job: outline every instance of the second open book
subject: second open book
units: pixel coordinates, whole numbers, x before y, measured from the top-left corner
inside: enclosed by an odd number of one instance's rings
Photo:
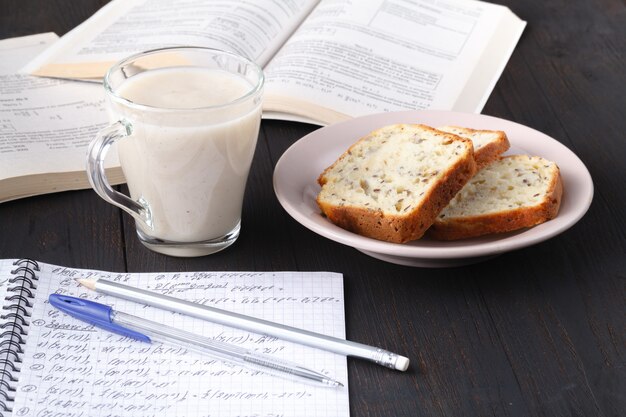
[[[113,63],[133,53],[165,46],[184,45],[206,46],[238,52],[263,66],[266,76],[265,116],[271,118],[290,119],[327,124],[362,115],[387,111],[428,108],[472,112],[480,112],[507,62],[526,24],[505,7],[472,0],[370,0],[357,2],[348,0],[294,0],[287,2],[271,0],[220,0],[211,2],[174,0],[114,0],[67,35],[26,68],[34,74],[55,77],[99,80]]]

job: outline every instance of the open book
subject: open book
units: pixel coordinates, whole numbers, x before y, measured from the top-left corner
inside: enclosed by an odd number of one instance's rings
[[[41,78],[18,73],[19,69],[48,46],[54,43],[59,37],[52,33],[0,40],[0,202],[51,192],[90,188],[85,169],[87,147],[97,132],[108,124],[108,116],[104,106],[104,93],[101,85],[48,78]],[[106,162],[108,180],[113,184],[119,184],[125,180],[115,152],[111,152]]]
[[[99,80],[113,63],[131,54],[164,46],[189,45],[212,47],[234,51],[253,60],[263,67],[266,75],[264,117],[307,121],[323,125],[362,115],[388,111],[426,108],[472,112],[481,111],[526,25],[506,7],[473,0],[296,0],[285,2],[270,0],[196,0],[114,0],[64,37],[25,70],[37,75],[66,78]]]
[[[113,0],[90,18],[56,42],[56,35],[50,34],[0,41],[0,119],[0,202],[33,195],[89,187],[85,170],[85,156],[89,142],[108,121],[102,88],[98,83],[64,81],[59,78],[99,81],[111,64],[133,53],[169,45],[196,45],[231,50],[253,59],[263,67],[266,77],[264,117],[311,122],[323,125],[362,115],[389,111],[426,108],[472,112],[481,111],[526,25],[505,7],[472,0],[293,0],[285,3],[272,0]],[[115,151],[109,153],[106,172],[111,185],[125,182]],[[30,77],[16,72],[20,71],[52,78]]]
[[[24,259],[20,260],[0,260],[0,291],[2,310],[0,317],[0,364],[4,370],[0,375],[0,415],[5,416],[200,416],[349,416],[346,356],[341,355],[271,337],[239,330],[97,293],[78,286],[74,278],[106,279],[199,303],[341,338],[345,336],[342,274],[322,272],[191,272],[169,273],[118,273],[67,268]],[[150,344],[106,331],[69,316],[51,306],[47,300],[52,292],[89,299],[111,306],[118,310],[281,359],[294,361],[341,381],[345,386],[341,388],[326,388],[281,378],[223,362],[185,348],[157,343]]]

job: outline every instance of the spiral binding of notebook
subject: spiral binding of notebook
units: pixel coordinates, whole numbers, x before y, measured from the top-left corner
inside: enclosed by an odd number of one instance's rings
[[[11,272],[12,277],[8,281],[7,293],[2,304],[0,331],[0,417],[10,416],[15,396],[15,388],[21,368],[23,350],[28,332],[30,312],[33,306],[32,302],[37,285],[38,278],[36,273],[40,270],[38,263],[29,259],[19,259],[12,264],[16,267]]]

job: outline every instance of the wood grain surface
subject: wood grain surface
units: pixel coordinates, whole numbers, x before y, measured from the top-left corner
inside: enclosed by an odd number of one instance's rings
[[[351,416],[626,416],[626,305],[625,301],[626,261],[626,6],[623,0],[501,0],[529,24],[483,112],[527,125],[560,141],[582,159],[592,175],[596,192],[589,212],[574,227],[551,240],[471,266],[445,269],[410,268],[381,262],[310,232],[286,214],[275,198],[272,185],[273,168],[281,155],[295,141],[318,127],[290,122],[264,121],[247,187],[241,236],[232,248],[206,258],[180,259],[155,254],[142,247],[134,235],[134,222],[88,190],[39,196],[0,204],[0,258],[28,257],[65,266],[121,271],[243,270],[326,270],[344,273],[347,338],[387,348],[409,356],[413,362],[407,373],[394,372],[362,361],[348,360]],[[0,39],[49,31],[62,35],[95,12],[105,1],[28,1],[0,0]]]

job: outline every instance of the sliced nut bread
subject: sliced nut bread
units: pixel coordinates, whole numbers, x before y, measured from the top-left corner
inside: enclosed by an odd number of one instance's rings
[[[464,127],[454,126],[443,126],[436,129],[457,135],[472,140],[474,149],[474,156],[479,170],[499,158],[499,156],[509,149],[510,144],[504,131],[484,130],[478,130]]]
[[[428,232],[428,236],[441,240],[452,240],[511,231],[539,224],[556,217],[560,206],[562,191],[562,185],[559,168],[555,163],[540,157],[523,155],[512,155],[503,157],[479,171],[452,200],[448,206],[441,212]]]
[[[451,199],[476,172],[476,166],[473,155],[473,146],[470,140],[436,130],[424,125],[398,124],[381,128],[370,133],[355,143],[331,166],[320,175],[318,181],[322,188],[317,198],[317,204],[330,221],[343,228],[361,235],[384,241],[401,243],[420,238]]]

